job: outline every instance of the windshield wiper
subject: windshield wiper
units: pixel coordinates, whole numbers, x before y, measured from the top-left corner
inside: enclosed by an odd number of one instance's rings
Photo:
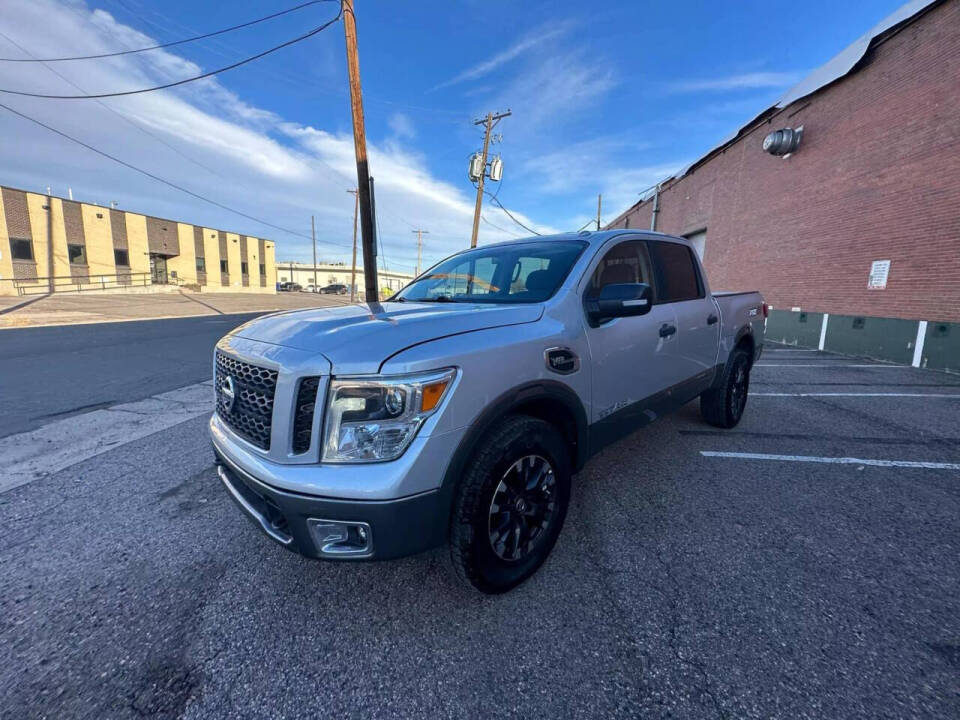
[[[459,301],[449,295],[438,295],[438,296],[420,299],[419,302],[435,302],[440,303],[453,302],[457,302]]]

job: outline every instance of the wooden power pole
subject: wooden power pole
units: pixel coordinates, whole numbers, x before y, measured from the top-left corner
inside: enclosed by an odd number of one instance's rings
[[[356,290],[355,276],[356,276],[357,240],[358,206],[359,208],[359,195],[357,190],[347,190],[347,192],[355,196],[355,207],[353,225],[353,242],[352,263],[350,293],[350,299],[351,303],[355,302]]]
[[[474,121],[475,125],[485,124],[485,135],[482,153],[482,160],[480,176],[478,180],[478,184],[471,240],[471,248],[475,248],[477,244],[479,224],[481,212],[488,152],[491,132],[494,126],[503,118],[512,115],[510,110],[503,113],[488,113],[485,119]]]
[[[417,250],[417,262],[415,275],[418,277],[421,273],[422,245],[422,234],[429,234],[429,231],[418,228],[418,229],[411,231],[417,233],[417,241],[418,245]]]
[[[354,136],[358,183],[357,188],[365,283],[366,301],[371,303],[379,298],[378,287],[374,231],[374,221],[371,206],[369,171],[366,147],[362,94],[359,68],[354,0],[342,0],[342,5]]]

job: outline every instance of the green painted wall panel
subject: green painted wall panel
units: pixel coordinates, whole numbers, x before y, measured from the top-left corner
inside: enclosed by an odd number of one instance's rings
[[[769,313],[767,320],[765,337],[768,341],[814,348],[818,347],[823,314],[814,312],[796,312],[785,310],[772,309]]]
[[[918,326],[918,321],[900,319],[857,316],[830,315],[827,330],[824,349],[828,351],[895,362],[909,365],[912,361]]]
[[[960,373],[960,324],[956,323],[936,322],[930,321],[927,326],[921,362],[921,367]]]

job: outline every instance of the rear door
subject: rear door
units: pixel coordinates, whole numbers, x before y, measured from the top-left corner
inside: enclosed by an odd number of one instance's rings
[[[720,328],[719,313],[712,297],[706,291],[706,285],[701,276],[699,266],[690,247],[685,243],[664,239],[650,242],[651,254],[658,282],[658,303],[663,303],[671,307],[675,313],[678,341],[672,348],[674,353],[681,382],[690,381],[693,394],[700,391],[700,386],[711,377],[716,362]]]

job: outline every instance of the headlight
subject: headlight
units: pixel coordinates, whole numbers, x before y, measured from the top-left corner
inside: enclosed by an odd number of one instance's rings
[[[455,374],[455,370],[449,369],[421,375],[375,378],[335,379],[331,382],[326,416],[322,462],[341,463],[383,461],[395,459],[403,453],[425,420],[437,410]]]

